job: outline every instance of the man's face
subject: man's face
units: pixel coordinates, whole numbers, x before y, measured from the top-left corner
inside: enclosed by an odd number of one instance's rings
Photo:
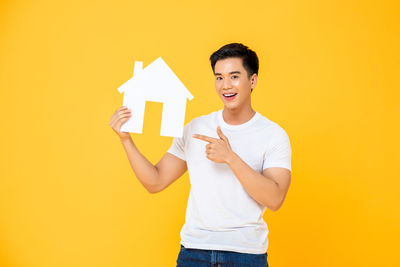
[[[215,75],[215,85],[217,93],[222,100],[224,104],[225,108],[232,110],[240,110],[243,108],[251,107],[251,97],[250,97],[252,89],[255,87],[257,80],[257,74],[253,74],[249,79],[247,72],[243,67],[241,58],[234,57],[216,61],[214,69]]]

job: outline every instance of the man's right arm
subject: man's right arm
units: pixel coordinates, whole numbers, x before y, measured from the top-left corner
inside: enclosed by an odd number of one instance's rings
[[[121,125],[131,117],[131,112],[124,105],[116,110],[114,114],[111,117],[109,125],[119,136],[128,157],[131,166],[135,174],[144,187],[151,193],[156,193],[161,191],[167,187],[184,174],[187,169],[186,161],[183,160],[167,152],[155,166],[142,155],[134,143],[129,133],[120,131]]]
[[[147,158],[143,156],[134,143],[131,137],[120,138],[122,144],[125,150],[131,166],[136,176],[145,188],[151,193],[156,193],[162,191],[185,173],[187,169],[186,161],[183,160],[169,153],[165,154],[156,165],[153,165]]]

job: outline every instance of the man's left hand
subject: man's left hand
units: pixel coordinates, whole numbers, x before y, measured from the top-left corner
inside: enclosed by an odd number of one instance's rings
[[[223,134],[219,126],[218,125],[217,132],[220,139],[207,136],[198,134],[193,134],[193,137],[207,142],[209,143],[206,146],[206,156],[208,159],[218,163],[225,163],[229,164],[231,160],[234,155],[234,153],[231,148],[228,138],[224,135]]]

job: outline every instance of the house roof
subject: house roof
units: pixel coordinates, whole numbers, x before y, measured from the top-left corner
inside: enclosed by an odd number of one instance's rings
[[[154,88],[155,86],[160,87],[166,87],[170,90],[177,90],[181,95],[183,92],[184,96],[190,100],[194,97],[193,96],[175,74],[169,67],[161,57],[160,57],[143,69],[143,62],[135,61],[134,72],[134,76],[118,88],[118,91],[121,93],[131,88]]]

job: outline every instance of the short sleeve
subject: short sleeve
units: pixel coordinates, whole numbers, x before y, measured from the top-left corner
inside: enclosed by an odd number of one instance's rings
[[[268,151],[267,150],[264,156],[263,170],[267,168],[274,167],[279,167],[289,169],[291,172],[291,156],[292,152],[289,138],[286,132],[282,130],[277,137],[270,147]]]
[[[189,133],[190,124],[188,122],[188,124],[184,126],[184,129],[182,137],[174,137],[173,141],[171,146],[167,152],[172,154],[177,157],[185,161],[186,161],[185,152],[185,142]]]

